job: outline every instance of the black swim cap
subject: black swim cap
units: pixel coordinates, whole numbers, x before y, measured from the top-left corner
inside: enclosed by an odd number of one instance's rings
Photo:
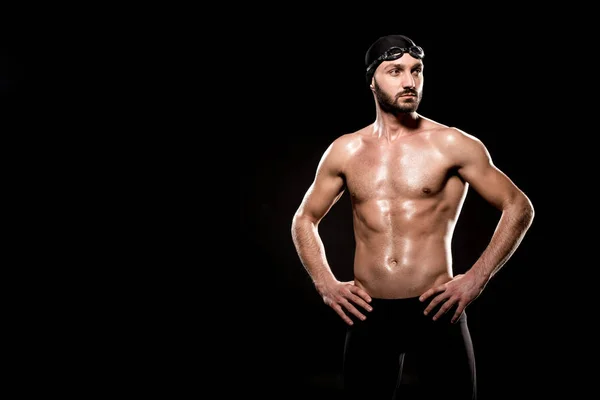
[[[403,35],[387,35],[379,38],[370,46],[366,53],[365,58],[366,75],[367,83],[369,84],[376,69],[384,61],[388,61],[400,58],[404,53],[408,53],[415,58],[421,59],[424,57],[424,53],[423,49],[415,44],[413,40]]]

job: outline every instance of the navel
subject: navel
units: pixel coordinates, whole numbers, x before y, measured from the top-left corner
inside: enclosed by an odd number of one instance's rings
[[[427,187],[426,187],[422,189],[423,193],[428,194],[432,193],[431,192],[431,189]]]

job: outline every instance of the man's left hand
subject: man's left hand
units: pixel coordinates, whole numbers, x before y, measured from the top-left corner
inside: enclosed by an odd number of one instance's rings
[[[443,303],[436,314],[433,316],[433,320],[437,320],[449,310],[456,305],[455,312],[451,320],[452,323],[455,323],[469,304],[479,296],[483,289],[475,280],[475,276],[471,275],[460,274],[455,276],[452,280],[438,286],[431,288],[422,294],[419,299],[422,302],[435,295],[424,311],[424,314],[427,315],[437,306],[441,303]]]

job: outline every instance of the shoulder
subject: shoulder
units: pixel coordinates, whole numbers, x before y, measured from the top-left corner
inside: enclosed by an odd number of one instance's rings
[[[349,160],[356,154],[358,149],[362,147],[364,143],[365,132],[367,128],[363,128],[357,131],[343,134],[335,138],[329,145],[322,155],[319,165],[319,169],[324,170],[328,170],[334,173],[338,174],[342,173]]]
[[[428,140],[436,147],[438,151],[449,159],[459,164],[478,159],[489,159],[489,154],[483,142],[478,137],[459,128],[438,123],[434,121],[428,120],[425,125],[425,133]]]
[[[456,127],[446,125],[421,116],[421,122],[423,131],[425,132],[429,139],[434,140],[437,144],[450,146],[459,144],[470,145],[478,145],[482,142],[475,136],[466,132],[463,130]]]
[[[478,137],[459,128],[450,126],[438,125],[429,131],[428,135],[430,140],[441,150],[452,153],[460,153],[485,152],[487,151],[484,144]]]
[[[332,141],[325,152],[325,156],[332,157],[348,157],[355,153],[357,149],[358,149],[364,145],[365,134],[368,129],[368,126],[357,131],[340,135]]]

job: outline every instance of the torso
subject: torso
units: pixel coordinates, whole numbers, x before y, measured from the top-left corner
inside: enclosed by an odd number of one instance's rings
[[[402,298],[418,296],[434,285],[448,281],[452,276],[451,240],[456,221],[466,194],[467,186],[455,172],[453,163],[444,153],[441,138],[446,127],[431,124],[408,136],[399,137],[393,140],[373,136],[372,129],[366,128],[348,136],[346,148],[348,155],[342,171],[348,193],[351,197],[356,244],[354,271],[356,285],[363,287],[371,296],[382,298]]]

